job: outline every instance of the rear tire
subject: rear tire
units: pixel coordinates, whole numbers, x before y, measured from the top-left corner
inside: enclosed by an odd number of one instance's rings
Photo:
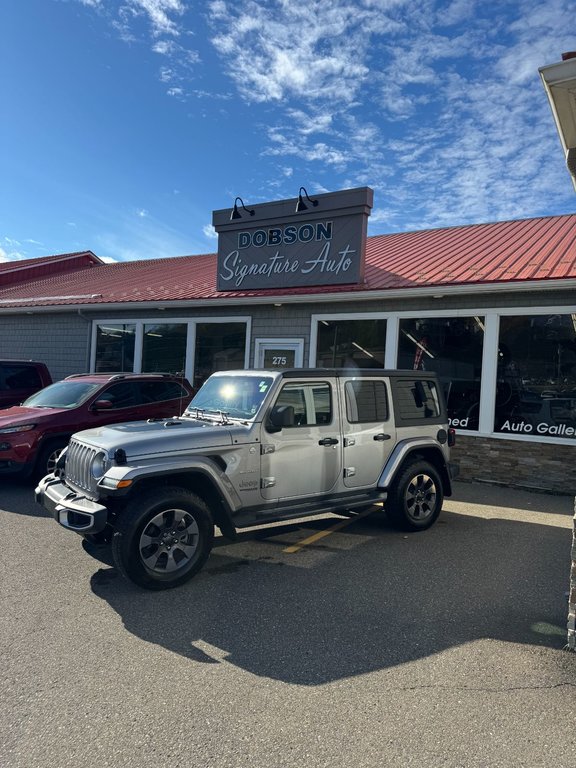
[[[401,471],[392,484],[385,507],[388,516],[393,525],[403,530],[414,531],[424,530],[432,526],[440,514],[443,501],[443,491],[441,478],[435,467],[427,461],[419,460],[408,465]]]
[[[112,551],[115,565],[124,576],[139,586],[151,590],[164,590],[182,585],[194,576],[203,566],[211,551],[214,534],[214,523],[206,503],[196,494],[178,487],[166,487],[135,497],[118,516],[112,541]]]

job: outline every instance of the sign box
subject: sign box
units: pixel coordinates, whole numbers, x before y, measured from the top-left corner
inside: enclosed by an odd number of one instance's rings
[[[240,205],[234,208],[213,211],[212,223],[218,235],[217,287],[218,291],[236,291],[311,286],[325,286],[343,284],[358,284],[363,281],[367,223],[373,203],[373,190],[366,187],[335,192],[253,205]]]

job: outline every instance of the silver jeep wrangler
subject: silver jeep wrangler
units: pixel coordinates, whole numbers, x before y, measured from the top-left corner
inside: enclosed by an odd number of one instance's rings
[[[434,374],[420,371],[380,370],[297,369],[287,370],[228,371],[211,375],[180,417],[96,428],[76,433],[59,459],[54,473],[45,477],[36,488],[36,499],[63,526],[93,541],[111,544],[115,563],[121,573],[141,587],[158,590],[182,585],[202,568],[212,548],[215,524],[224,536],[235,539],[237,529],[325,513],[353,514],[381,502],[392,523],[406,530],[421,531],[431,526],[440,514],[443,498],[451,494],[449,451],[455,435],[449,428],[443,395]]]

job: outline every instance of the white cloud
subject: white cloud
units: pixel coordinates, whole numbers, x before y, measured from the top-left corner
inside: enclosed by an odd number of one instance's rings
[[[203,226],[202,231],[205,237],[209,239],[217,239],[218,236],[214,228],[211,224],[206,224],[208,225]]]
[[[272,4],[251,1],[240,4],[219,1],[209,4],[210,19],[215,32],[212,41],[240,92],[247,101],[264,102],[295,98],[312,101],[318,98],[344,103],[352,101],[370,72],[365,60],[371,37],[368,31],[376,25],[380,32],[395,27],[395,22],[382,10],[371,10],[364,2],[357,6],[341,2],[324,3],[317,0],[301,4],[281,0]]]
[[[215,0],[202,5],[203,14],[197,14],[198,30],[186,28],[193,3],[182,0],[121,0],[120,19],[127,33],[136,15],[150,21],[150,47],[163,58],[159,75],[168,95],[183,100],[191,97],[232,100],[233,95],[192,88],[201,56],[189,46],[192,34],[200,36],[201,25],[207,19],[212,43],[235,94],[258,110],[263,161],[261,187],[282,194],[282,183],[291,178],[316,178],[319,186],[329,177],[341,186],[371,185],[378,193],[378,212],[373,213],[371,226],[393,227],[407,218],[417,228],[538,214],[550,202],[572,193],[537,67],[558,60],[561,51],[574,49],[573,29],[576,7],[574,0],[508,0],[502,3],[482,3],[475,0],[312,0],[302,4],[286,0]]]
[[[128,7],[132,9],[135,13],[145,13],[151,25],[152,33],[156,36],[164,34],[179,35],[180,33],[177,22],[171,16],[181,16],[186,9],[185,3],[180,0],[127,0]]]
[[[7,250],[0,245],[0,262],[6,262],[23,260],[28,258],[26,252],[18,250],[11,246],[9,244]],[[8,244],[10,242],[15,243],[9,238],[3,238],[5,244]]]

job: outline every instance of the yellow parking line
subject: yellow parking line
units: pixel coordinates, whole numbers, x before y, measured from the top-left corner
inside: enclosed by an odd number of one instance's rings
[[[284,549],[283,553],[295,553],[307,546],[346,527],[355,521],[373,513],[373,506],[367,510],[357,515],[339,522],[327,529],[316,533],[298,543]]]

